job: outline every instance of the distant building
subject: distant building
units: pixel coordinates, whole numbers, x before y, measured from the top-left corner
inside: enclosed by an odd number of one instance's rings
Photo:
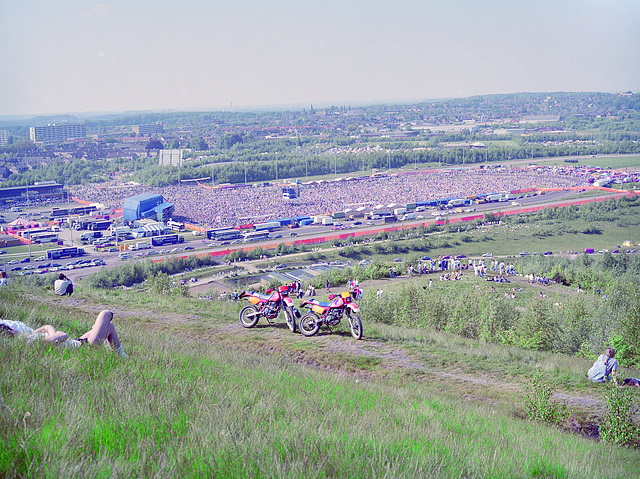
[[[0,145],[6,145],[8,142],[8,131],[6,130],[0,130]]]
[[[71,139],[86,138],[86,126],[83,124],[65,124],[63,125],[51,125],[40,127],[30,127],[30,139],[34,142],[62,142]]]
[[[164,149],[159,151],[159,165],[181,166],[183,162],[183,149]]]
[[[38,182],[38,184],[23,186],[3,188],[0,188],[0,204],[4,204],[7,201],[20,201],[33,200],[43,198],[58,198],[62,199],[64,196],[63,185],[52,182]]]
[[[158,134],[163,132],[163,122],[158,122],[154,124],[140,125],[132,126],[132,132],[139,136],[150,136],[154,134]]]
[[[532,116],[525,116],[520,119],[519,124],[531,124],[540,123],[555,122],[559,122],[561,118],[557,115],[536,115]]]

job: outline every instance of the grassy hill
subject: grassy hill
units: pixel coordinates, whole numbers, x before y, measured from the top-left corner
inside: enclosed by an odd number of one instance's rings
[[[115,310],[115,322],[129,360],[102,348],[73,350],[15,339],[2,341],[0,369],[0,475],[7,477],[381,477],[639,477],[640,453],[636,449],[613,446],[592,438],[605,413],[607,386],[588,384],[585,375],[593,360],[493,344],[423,327],[364,322],[365,340],[355,342],[344,328],[310,338],[289,332],[282,320],[272,327],[262,320],[255,329],[242,329],[237,319],[240,303],[200,300],[133,290],[100,291],[82,287],[70,298],[53,297],[50,291],[16,283],[0,290],[0,317],[24,321],[33,327],[49,323],[75,337],[87,329],[101,309]],[[542,371],[558,402],[566,404],[571,414],[556,427],[529,421],[525,408],[533,371]],[[383,284],[386,296],[402,290],[410,282],[425,282],[423,278],[362,284],[367,292]],[[460,291],[486,285],[471,277],[465,279]],[[638,372],[624,369],[622,375]]]

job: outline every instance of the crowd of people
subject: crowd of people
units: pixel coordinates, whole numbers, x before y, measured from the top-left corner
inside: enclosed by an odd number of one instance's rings
[[[74,187],[72,191],[73,196],[88,201],[102,204],[111,209],[120,208],[126,198],[148,192],[162,195],[166,201],[175,204],[174,215],[190,222],[211,228],[263,222],[274,219],[325,214],[352,208],[435,200],[448,197],[464,197],[495,192],[520,190],[535,187],[570,187],[587,185],[587,178],[577,175],[554,173],[545,170],[544,174],[521,169],[515,169],[502,172],[460,169],[447,171],[442,170],[338,181],[310,182],[300,185],[299,198],[292,200],[283,198],[281,186],[243,186],[232,188],[213,188],[191,183],[152,188],[141,185],[125,186],[109,184],[97,188],[93,185]]]

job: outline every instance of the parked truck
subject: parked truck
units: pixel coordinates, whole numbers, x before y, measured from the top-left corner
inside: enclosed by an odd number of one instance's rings
[[[93,231],[82,234],[80,237],[80,241],[84,244],[88,244],[91,243],[95,240],[102,237],[102,232],[98,231]]]
[[[325,226],[329,226],[334,224],[334,222],[333,218],[329,217],[326,217],[322,219],[322,225]]]
[[[115,226],[111,225],[111,231],[112,235],[117,237],[120,236],[130,235],[131,234],[131,230],[129,226]]]
[[[150,249],[151,248],[151,244],[146,242],[139,242],[129,248],[133,251],[146,249]]]

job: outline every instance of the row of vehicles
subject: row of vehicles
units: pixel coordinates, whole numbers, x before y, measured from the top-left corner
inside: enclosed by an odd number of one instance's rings
[[[354,299],[357,294],[346,291],[336,295],[329,295],[329,302],[323,302],[314,298],[304,299],[299,307],[308,309],[307,313],[302,315],[289,295],[290,288],[286,285],[282,285],[276,290],[267,290],[266,294],[243,291],[238,297],[247,300],[250,304],[242,308],[240,315],[240,322],[244,328],[253,328],[257,324],[260,318],[265,318],[270,325],[283,314],[287,325],[292,332],[299,332],[308,337],[316,335],[322,326],[332,327],[339,324],[343,316],[347,316],[352,336],[356,339],[361,339],[363,332],[362,324],[359,314],[359,308]]]
[[[67,270],[98,266],[106,266],[106,262],[100,259],[97,258],[93,259],[87,259],[75,260],[68,262],[64,265],[60,263],[52,262],[46,262],[36,265],[29,264],[25,266],[18,266],[11,268],[11,271],[16,272],[20,272],[19,274],[24,275],[41,274]],[[44,261],[44,256],[43,256],[36,259],[35,261]]]

